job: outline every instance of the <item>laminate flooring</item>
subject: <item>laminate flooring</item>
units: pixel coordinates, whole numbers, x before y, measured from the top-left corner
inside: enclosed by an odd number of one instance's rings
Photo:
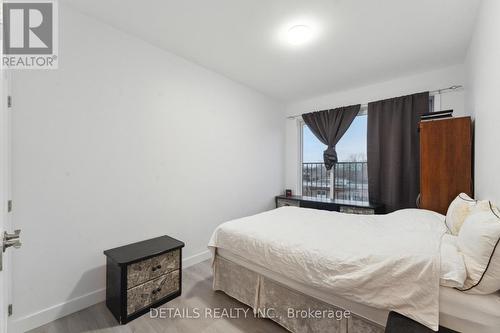
[[[183,290],[181,296],[163,305],[160,309],[164,308],[164,318],[154,318],[148,313],[125,325],[119,325],[104,303],[100,303],[52,322],[28,332],[31,333],[82,333],[86,332],[101,333],[207,333],[215,332],[232,333],[246,332],[255,333],[282,333],[289,332],[269,319],[255,318],[251,309],[247,306],[219,291],[212,291],[212,272],[209,261],[205,261],[183,270]],[[181,318],[184,314],[193,318]],[[196,311],[201,315],[196,320]],[[180,312],[174,313],[176,308]],[[245,308],[247,315],[243,315]],[[209,311],[207,316],[205,311]],[[236,317],[238,311],[240,315]]]

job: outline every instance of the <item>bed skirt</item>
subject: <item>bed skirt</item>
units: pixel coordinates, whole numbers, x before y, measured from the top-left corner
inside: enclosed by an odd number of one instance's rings
[[[216,254],[213,265],[214,276],[212,289],[221,291],[243,303],[251,307],[257,316],[271,319],[293,333],[314,333],[318,332],[345,333],[384,333],[384,328],[377,324],[319,300],[299,292],[224,258]]]

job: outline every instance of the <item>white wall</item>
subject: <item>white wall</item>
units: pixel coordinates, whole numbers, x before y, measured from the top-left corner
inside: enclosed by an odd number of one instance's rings
[[[499,101],[500,83],[500,20],[500,0],[483,0],[477,20],[477,26],[469,50],[466,63],[467,73],[467,84],[466,105],[473,113],[475,120],[475,193],[477,198],[491,200],[500,205],[500,158],[498,147],[500,140],[500,105]]]
[[[62,6],[60,14],[60,66],[59,70],[15,72],[13,84],[14,104],[13,133],[13,175],[14,225],[22,230],[23,248],[14,252],[14,314],[12,329],[21,331],[102,300],[105,277],[103,250],[136,241],[167,234],[185,241],[185,258],[202,253],[191,261],[205,257],[206,246],[213,229],[224,221],[273,208],[273,197],[283,190],[285,119],[283,106],[250,89]]]
[[[464,68],[461,64],[460,65],[445,68],[413,75],[345,91],[338,91],[287,105],[287,115],[299,115],[308,112],[361,103],[361,104],[373,101],[420,92],[436,90],[454,85],[464,85]],[[298,191],[299,187],[298,181],[299,153],[298,147],[299,135],[297,120],[287,120],[286,127],[286,142],[285,183],[286,187]],[[464,107],[464,90],[441,94],[441,110],[453,109],[455,117],[469,114]]]

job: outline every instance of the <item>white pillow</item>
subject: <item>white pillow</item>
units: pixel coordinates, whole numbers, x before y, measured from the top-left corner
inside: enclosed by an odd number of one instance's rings
[[[462,288],[467,275],[463,257],[458,251],[457,236],[446,234],[442,237],[441,248],[441,266],[440,285],[443,286],[455,288]]]
[[[452,235],[458,235],[460,229],[466,218],[469,214],[471,209],[475,206],[477,202],[464,193],[460,193],[451,203],[447,211],[446,218],[445,222],[448,229]]]
[[[458,246],[460,251],[463,255],[467,273],[467,278],[462,289],[460,290],[475,294],[490,294],[500,289],[500,246],[498,246],[500,239],[500,211],[490,203],[489,209],[485,210],[483,206],[479,205],[473,208],[463,225],[458,236]]]

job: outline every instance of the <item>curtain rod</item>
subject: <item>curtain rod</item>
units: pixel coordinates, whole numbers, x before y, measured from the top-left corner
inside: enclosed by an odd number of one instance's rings
[[[453,92],[462,88],[464,87],[461,85],[454,85],[449,87],[431,91],[429,91],[429,94],[432,95],[441,94],[447,92]],[[368,105],[368,103],[363,103],[362,105],[361,103],[360,113],[366,113]],[[295,115],[291,116],[288,116],[287,119],[293,119],[301,117],[303,115]]]

